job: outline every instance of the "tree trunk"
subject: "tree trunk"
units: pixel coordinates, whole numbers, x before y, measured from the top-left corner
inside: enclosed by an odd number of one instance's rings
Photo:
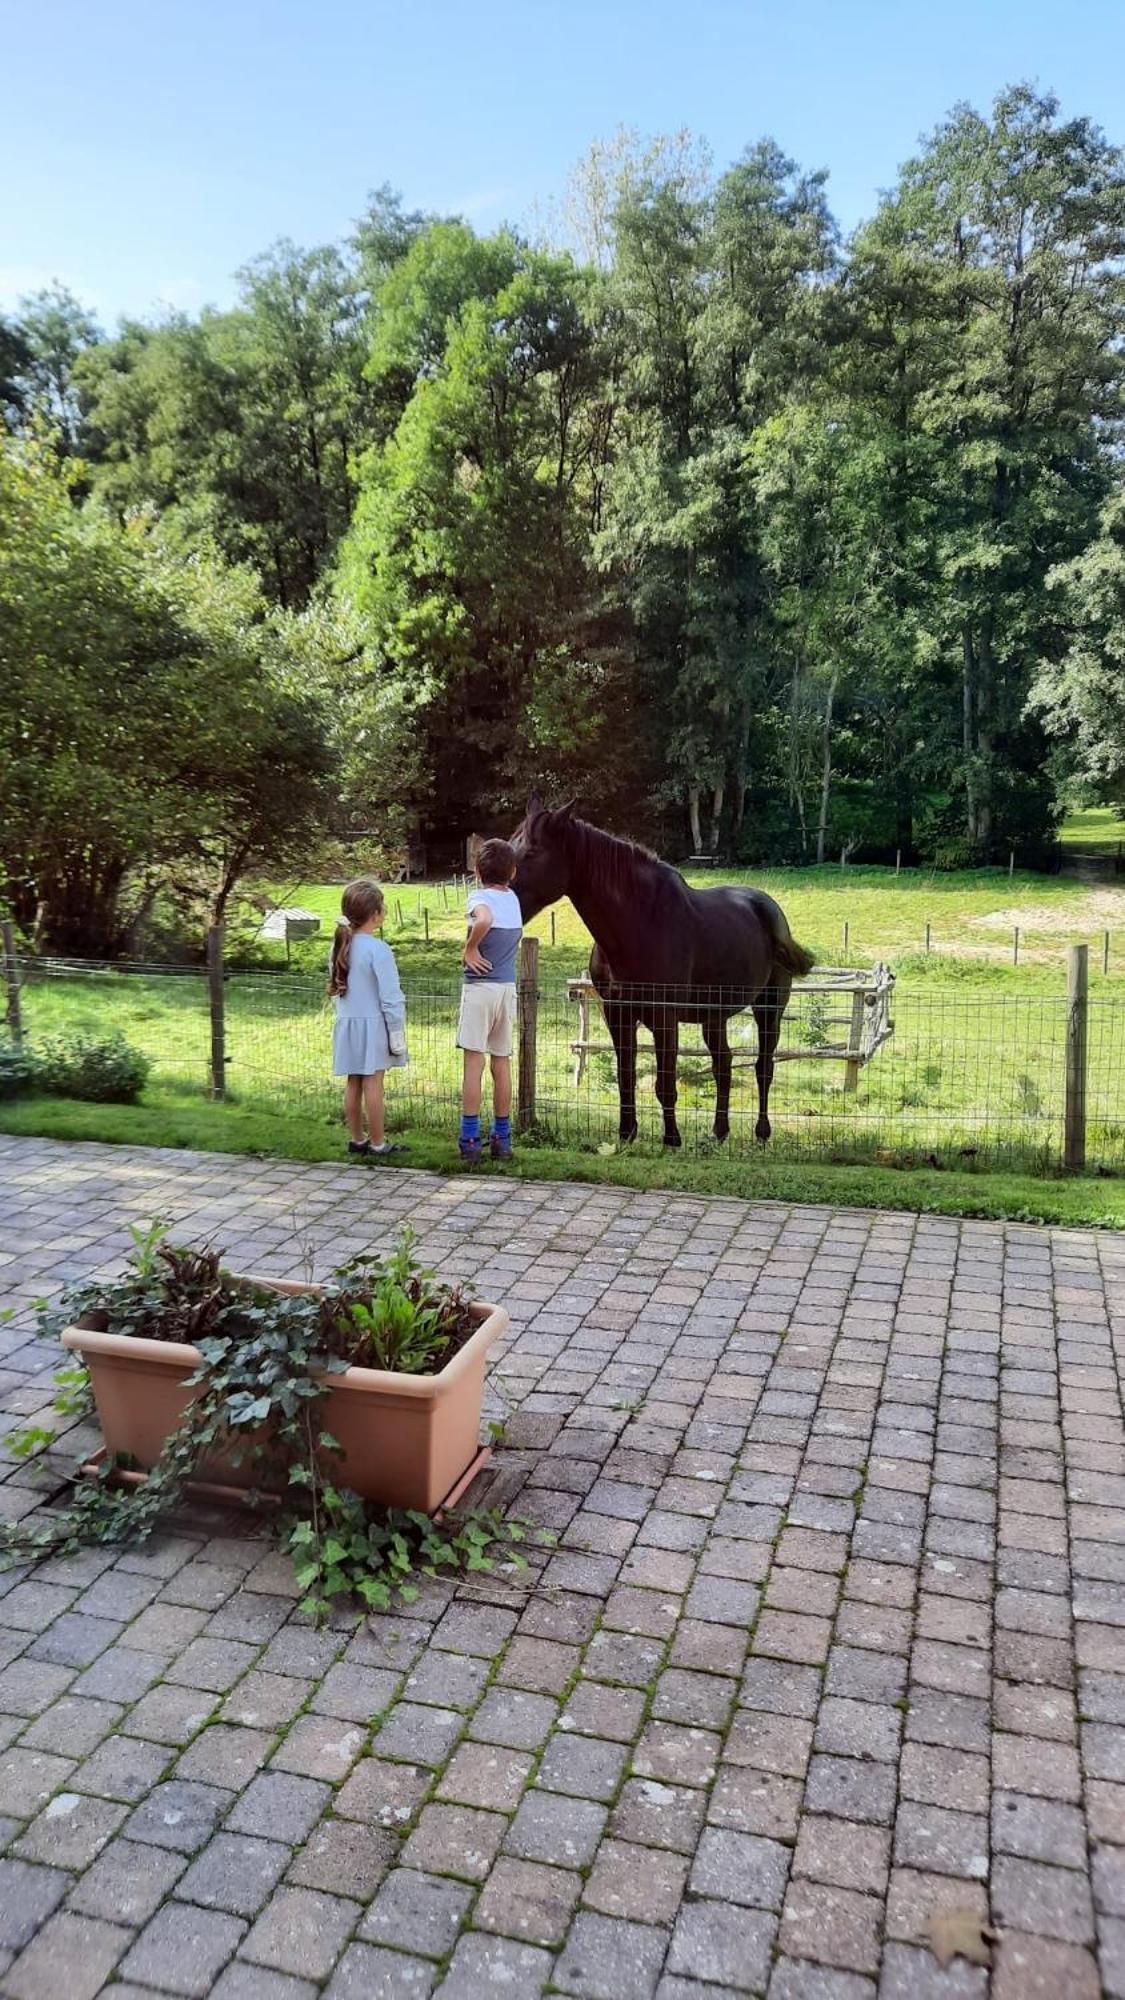
[[[710,850],[713,855],[718,851],[725,786],[720,780],[714,787],[712,803],[712,820],[710,838]]]
[[[693,854],[702,852],[702,837],[700,815],[700,790],[698,786],[691,786],[688,793],[688,802]]]
[[[966,621],[962,629],[962,651],[963,663],[962,686],[962,724],[966,801],[966,828],[969,841],[975,847],[978,837],[977,805],[975,773],[974,708],[974,655],[971,629]]]
[[[823,752],[820,809],[818,825],[816,858],[818,864],[824,864],[832,772],[832,729],[834,704],[838,675],[834,669],[826,695],[822,735]]]

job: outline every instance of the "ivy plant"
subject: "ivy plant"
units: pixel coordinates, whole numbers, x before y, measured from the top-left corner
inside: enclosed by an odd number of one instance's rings
[[[186,1249],[168,1243],[159,1217],[148,1228],[134,1227],[134,1249],[122,1278],[70,1287],[39,1320],[46,1333],[85,1317],[116,1333],[193,1344],[201,1364],[187,1384],[197,1391],[143,1482],[125,1487],[117,1480],[121,1461],[108,1462],[75,1489],[66,1507],[0,1529],[0,1551],[19,1561],[72,1552],[84,1545],[144,1541],[212,1452],[252,1467],[257,1483],[249,1498],[282,1495],[281,1538],[294,1563],[302,1611],[320,1620],[337,1599],[355,1598],[376,1609],[418,1596],[417,1577],[489,1569],[498,1552],[517,1567],[527,1567],[519,1548],[530,1536],[548,1543],[552,1538],[490,1510],[438,1525],[422,1512],[376,1509],[338,1481],[341,1448],[324,1424],[323,1404],[333,1376],[356,1364],[414,1373],[435,1372],[476,1327],[468,1299],[458,1288],[441,1286],[415,1259],[413,1234],[406,1230],[387,1259],[362,1258],[341,1267],[321,1290],[293,1297],[232,1282],[214,1249]],[[54,1439],[41,1430],[24,1455]]]

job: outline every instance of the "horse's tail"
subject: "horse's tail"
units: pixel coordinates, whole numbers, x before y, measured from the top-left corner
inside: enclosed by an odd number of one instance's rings
[[[816,961],[813,953],[801,945],[792,937],[783,913],[777,909],[776,917],[771,923],[773,942],[773,961],[775,966],[798,978],[806,976],[812,969]]]

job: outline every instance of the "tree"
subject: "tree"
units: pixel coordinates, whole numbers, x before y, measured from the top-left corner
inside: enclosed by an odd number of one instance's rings
[[[1119,485],[1103,506],[1098,536],[1075,558],[1052,573],[1048,585],[1064,602],[1070,639],[1060,659],[1041,663],[1031,692],[1030,708],[1071,751],[1079,772],[1097,794],[1125,810],[1125,492]]]
[[[82,355],[102,338],[95,320],[68,289],[58,283],[20,301],[19,337],[28,355],[19,376],[19,403],[25,422],[35,418],[53,433],[63,456],[75,456],[81,447],[82,413],[75,383],[76,368]]]
[[[7,448],[0,457],[0,673],[7,695],[0,712],[0,789],[6,801],[0,848],[5,893],[18,921],[55,950],[112,957],[127,947],[134,926],[161,888],[188,875],[223,907],[240,872],[254,856],[274,862],[290,835],[306,838],[324,804],[329,763],[326,727],[318,705],[281,667],[296,636],[267,605],[251,572],[232,572],[203,552],[186,559],[167,552],[143,523],[124,530],[103,514],[77,512],[45,449]]]

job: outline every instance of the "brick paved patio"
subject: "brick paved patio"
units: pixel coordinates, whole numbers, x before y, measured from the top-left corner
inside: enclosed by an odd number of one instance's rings
[[[295,1617],[288,1566],[240,1520],[186,1521],[141,1553],[95,1553],[0,1579],[0,1989],[15,2000],[214,1994],[216,2000],[455,2000],[561,1992],[588,2000],[832,2000],[1125,1995],[1125,1449],[1119,1368],[1125,1331],[1125,1240],[1094,1234],[566,1187],[0,1139],[0,1273],[9,1302],[26,1303],[62,1277],[115,1269],[129,1246],[125,1223],[166,1211],[183,1238],[215,1240],[239,1266],[291,1276],[383,1242],[408,1218],[432,1263],[508,1304],[514,1327],[494,1365],[511,1408],[502,1463],[523,1482],[518,1509],[559,1533],[529,1577],[430,1587],[403,1617],[346,1617],[316,1632]],[[8,1429],[49,1401],[52,1360],[24,1316],[0,1331],[0,1407]],[[992,1977],[958,1957],[943,1972],[929,1945],[932,1914],[988,1915],[1001,1933]],[[0,1514],[18,1517],[36,1505],[42,1472],[0,1458]],[[89,1427],[62,1441],[71,1457],[91,1443]]]

